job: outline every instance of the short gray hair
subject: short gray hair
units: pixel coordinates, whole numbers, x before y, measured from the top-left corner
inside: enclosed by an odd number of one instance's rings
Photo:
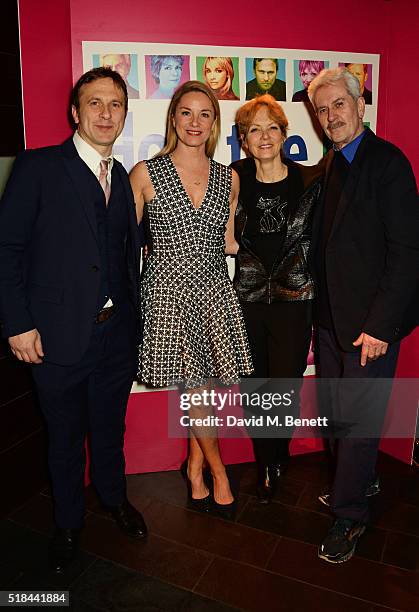
[[[358,79],[350,72],[346,68],[340,67],[341,68],[329,69],[324,69],[313,79],[308,88],[308,94],[311,104],[315,106],[314,102],[315,94],[320,87],[326,85],[332,85],[340,81],[343,81],[347,92],[354,100],[356,102],[360,96],[360,85]]]

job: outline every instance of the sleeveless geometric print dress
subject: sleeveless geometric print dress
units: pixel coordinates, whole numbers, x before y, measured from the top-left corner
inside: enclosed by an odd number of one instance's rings
[[[182,383],[188,388],[194,388],[207,383],[211,376],[226,384],[238,382],[240,376],[252,373],[252,362],[241,308],[229,277],[224,250],[225,226],[229,217],[229,197],[231,189],[231,169],[211,160],[207,190],[199,208],[194,207],[182,184],[171,157],[167,155],[145,161],[155,193],[153,199],[144,205],[146,230],[151,238],[151,250],[144,264],[141,282],[141,306],[143,329],[143,339],[140,347],[138,376],[141,381],[152,386],[159,387]]]

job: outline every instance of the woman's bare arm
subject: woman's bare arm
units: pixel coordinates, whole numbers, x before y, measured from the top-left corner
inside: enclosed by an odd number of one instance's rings
[[[154,196],[154,190],[148,174],[147,168],[145,162],[138,162],[131,171],[129,177],[135,201],[137,218],[139,224],[143,217],[144,201],[150,201]]]
[[[230,195],[230,200],[229,204],[230,208],[230,213],[228,221],[226,225],[225,238],[225,253],[228,255],[236,255],[239,247],[234,235],[234,219],[237,206],[239,190],[240,190],[240,184],[239,177],[235,170],[232,170],[232,185]]]

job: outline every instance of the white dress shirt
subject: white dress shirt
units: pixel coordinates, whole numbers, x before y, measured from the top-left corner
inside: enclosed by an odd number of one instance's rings
[[[114,159],[112,154],[104,159],[96,150],[81,137],[77,131],[73,134],[73,142],[80,157],[94,174],[99,181],[100,169],[100,163],[103,159],[108,162],[108,167],[107,180],[109,185],[111,185],[111,173]]]

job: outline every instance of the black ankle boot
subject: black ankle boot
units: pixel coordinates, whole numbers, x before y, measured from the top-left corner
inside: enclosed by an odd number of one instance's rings
[[[258,466],[258,475],[256,491],[258,502],[262,504],[268,504],[271,502],[274,491],[274,479],[271,477],[274,475],[268,465],[264,465],[262,466]]]
[[[256,493],[259,503],[264,504],[270,503],[277,488],[280,477],[283,476],[287,466],[286,462],[282,463],[277,463],[269,465],[258,466],[258,476]]]

